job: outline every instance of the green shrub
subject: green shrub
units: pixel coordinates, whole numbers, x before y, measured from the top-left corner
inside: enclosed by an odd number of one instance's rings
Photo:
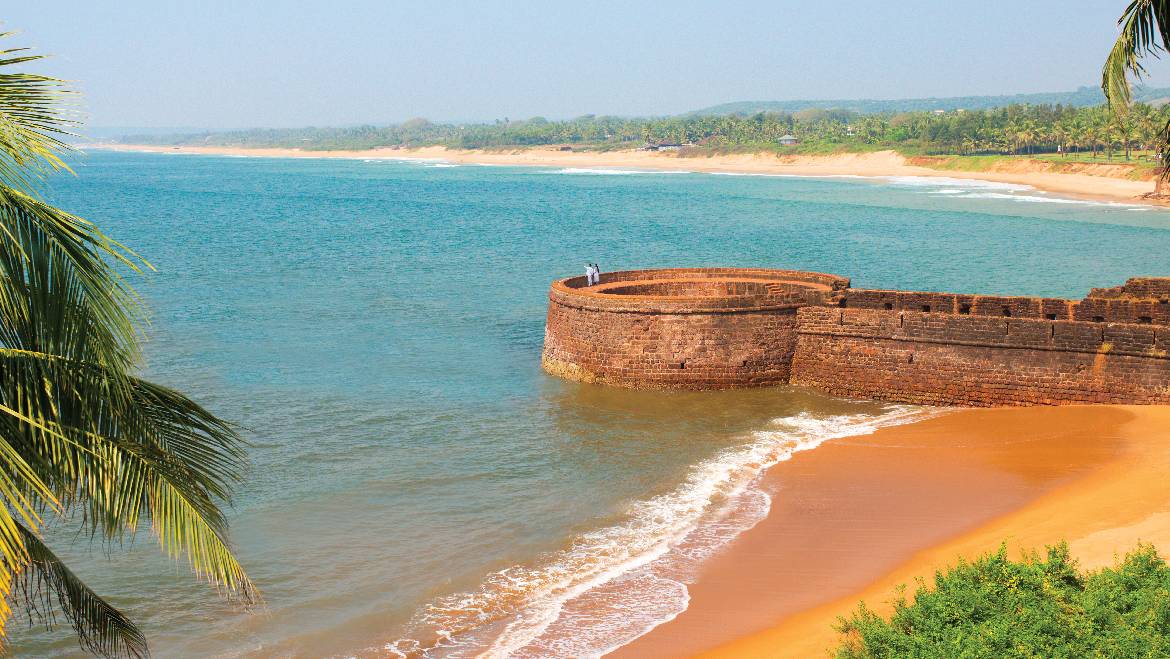
[[[1036,657],[1170,657],[1170,568],[1151,545],[1140,545],[1117,566],[1094,572],[1081,572],[1064,543],[1048,548],[1046,559],[1034,553],[1020,561],[1008,560],[1006,546],[971,563],[964,561],[934,577],[933,589],[920,579],[912,603],[905,598],[905,586],[899,588],[892,617],[888,621],[861,604],[848,618],[840,617],[837,629],[845,636],[835,655],[844,659],[879,657],[917,658]]]

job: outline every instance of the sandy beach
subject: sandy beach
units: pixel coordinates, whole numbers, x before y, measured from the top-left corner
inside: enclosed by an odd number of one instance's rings
[[[775,467],[765,477],[774,502],[768,518],[736,540],[728,550],[710,561],[692,588],[689,610],[611,655],[621,657],[665,657],[704,654],[713,657],[824,657],[839,641],[832,625],[861,601],[886,614],[896,586],[929,576],[963,556],[972,557],[1006,542],[1012,554],[1065,540],[1085,567],[1107,566],[1141,540],[1166,549],[1170,542],[1170,407],[1077,407],[959,410],[908,426],[883,429],[873,435],[832,442]]]
[[[1037,161],[1013,162],[993,171],[942,170],[914,163],[894,151],[818,156],[778,156],[774,154],[737,154],[685,157],[677,153],[637,151],[582,152],[540,148],[493,151],[448,149],[442,146],[411,149],[392,148],[352,151],[311,151],[283,148],[253,148],[100,144],[85,147],[106,150],[239,156],[365,159],[369,158],[436,159],[457,163],[495,165],[594,168],[599,167],[651,170],[818,176],[863,176],[867,177],[910,176],[942,177],[990,181],[1031,186],[1040,190],[1074,198],[1135,203],[1153,203],[1139,197],[1153,190],[1153,182],[1132,180],[1124,176],[1124,168],[1108,165],[1086,165],[1076,172],[1052,171],[1048,164]]]

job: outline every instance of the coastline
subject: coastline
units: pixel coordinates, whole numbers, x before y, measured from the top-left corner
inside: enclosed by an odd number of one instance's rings
[[[975,180],[1029,186],[1042,191],[1076,199],[1148,205],[1165,205],[1140,196],[1153,190],[1153,182],[1081,173],[1056,172],[1017,164],[1008,171],[975,171],[939,169],[913,164],[906,158],[892,151],[828,155],[779,156],[771,154],[736,154],[701,156],[680,156],[674,153],[636,151],[584,152],[537,148],[494,151],[476,150],[453,150],[445,147],[385,148],[362,150],[308,151],[291,148],[259,148],[97,144],[85,148],[119,151],[262,157],[305,158],[439,160],[462,164],[518,166],[598,168],[630,168],[642,170],[765,175],[887,177],[910,176]]]
[[[610,655],[614,657],[658,657],[696,655],[720,658],[825,656],[838,642],[835,619],[852,611],[862,599],[881,614],[888,613],[895,586],[931,576],[935,570],[1006,544],[1013,555],[1065,540],[1083,567],[1107,566],[1141,541],[1154,543],[1164,554],[1170,547],[1170,484],[1164,476],[1170,464],[1170,407],[1072,406],[961,410],[908,425],[881,429],[872,435],[835,440],[770,469],[762,481],[774,501],[768,517],[744,533],[705,565],[691,589],[688,610]]]

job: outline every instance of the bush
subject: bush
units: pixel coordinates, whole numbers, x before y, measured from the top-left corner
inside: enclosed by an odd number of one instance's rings
[[[845,636],[836,653],[839,658],[902,657],[1071,657],[1170,657],[1170,569],[1150,545],[1140,545],[1117,566],[1089,573],[1080,571],[1064,543],[1048,548],[1046,559],[1032,554],[1019,561],[1008,560],[1006,546],[971,563],[963,562],[935,576],[932,590],[920,579],[912,603],[905,598],[905,586],[899,588],[892,617],[888,621],[861,604],[849,618],[840,617],[837,629]]]

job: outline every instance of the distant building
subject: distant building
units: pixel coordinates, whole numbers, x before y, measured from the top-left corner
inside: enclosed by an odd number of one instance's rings
[[[942,109],[937,109],[933,111],[933,114],[938,115],[942,115],[946,113],[946,111]]]
[[[780,137],[778,141],[780,145],[787,146],[795,145],[799,143],[799,140],[794,136],[790,134],[786,134]]]
[[[693,144],[689,143],[685,144],[664,142],[660,143],[654,143],[648,142],[640,149],[647,151],[676,151],[684,147],[693,146]]]

